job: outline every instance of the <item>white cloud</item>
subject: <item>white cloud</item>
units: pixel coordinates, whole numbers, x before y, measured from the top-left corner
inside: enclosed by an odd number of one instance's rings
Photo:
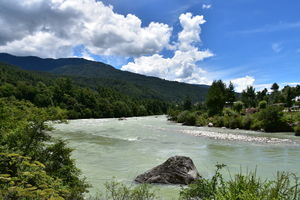
[[[282,47],[281,43],[273,43],[272,46],[272,50],[277,53],[281,52],[283,48]]]
[[[231,80],[231,81],[235,87],[235,91],[237,92],[241,92],[249,86],[253,86],[254,82],[255,82],[255,78],[254,78],[250,76],[246,76],[244,77],[238,78]]]
[[[202,7],[202,9],[209,9],[213,6],[210,4],[203,4]]]
[[[28,0],[24,1],[14,0],[0,0],[0,27],[5,27],[0,30],[0,50],[18,55],[29,54],[44,57],[64,57],[72,55],[72,47],[79,45],[84,45],[92,54],[127,56],[138,56],[152,54],[160,52],[164,48],[168,48],[172,29],[168,25],[155,22],[151,22],[147,27],[142,27],[142,23],[140,19],[134,15],[130,14],[125,16],[115,13],[112,7],[104,5],[102,2],[93,0]],[[47,41],[51,44],[46,47]]]
[[[201,40],[199,35],[201,32],[200,24],[206,23],[202,16],[194,16],[190,13],[185,13],[187,14],[183,14],[179,17],[181,25],[183,29],[178,35],[178,42],[176,48],[174,52],[174,56],[170,58],[165,58],[161,55],[157,54],[150,56],[143,56],[133,59],[135,60],[122,67],[122,70],[126,70],[132,72],[144,74],[152,76],[156,76],[164,79],[190,83],[197,84],[209,84],[212,82],[207,79],[205,75],[207,72],[197,66],[197,62],[201,61],[206,58],[213,56],[213,54],[208,50],[200,50],[193,45]]]
[[[266,88],[267,89],[270,91],[271,91],[270,89],[273,84],[274,83],[266,83],[264,84],[255,84],[254,86],[258,92],[259,91],[260,91]],[[280,89],[285,88],[283,87],[288,85],[293,87],[299,85],[300,85],[300,82],[285,82],[281,83],[276,83],[279,85]]]

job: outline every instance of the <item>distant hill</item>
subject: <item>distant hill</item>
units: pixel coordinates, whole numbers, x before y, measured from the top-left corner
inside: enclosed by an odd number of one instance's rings
[[[203,101],[210,86],[204,85],[196,85],[164,80],[159,78],[142,75],[125,71],[118,70],[111,66],[104,63],[91,61],[80,58],[42,59],[42,58],[30,56],[26,57],[15,56],[4,53],[0,53],[0,62],[18,66],[25,70],[29,70],[49,72],[54,74],[68,76],[72,77],[73,81],[82,86],[94,88],[98,86],[103,86],[112,88],[129,95],[144,98],[155,98],[175,102],[179,102],[188,96],[195,102]]]

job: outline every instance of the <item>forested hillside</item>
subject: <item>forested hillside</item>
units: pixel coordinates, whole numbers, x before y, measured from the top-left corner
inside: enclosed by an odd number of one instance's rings
[[[134,96],[129,96],[110,88],[98,86],[93,89],[86,87],[82,87],[77,83],[79,79],[72,79],[68,77],[62,77],[44,72],[33,72],[22,70],[17,67],[4,64],[0,64],[0,97],[29,101],[39,107],[50,107],[54,106],[66,110],[68,118],[86,118],[123,117],[153,115],[166,113],[168,107],[167,103],[158,99],[150,98],[147,99]]]
[[[124,71],[119,70],[109,65],[99,62],[90,61],[79,58],[51,59],[44,59],[37,57],[21,57],[13,56],[8,54],[0,53],[0,62],[9,64],[19,66],[23,69],[30,70],[50,72],[55,74],[72,76],[72,80],[78,84],[85,87],[89,87],[94,89],[99,86],[112,88],[124,94],[142,98],[153,98],[171,102],[181,103],[187,96],[194,102],[199,102],[204,101],[205,96],[207,93],[209,86],[205,85],[195,85],[164,80],[155,77],[151,77]]]

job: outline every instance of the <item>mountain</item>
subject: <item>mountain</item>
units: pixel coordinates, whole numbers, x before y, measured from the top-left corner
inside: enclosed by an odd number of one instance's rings
[[[96,88],[98,86],[103,86],[112,88],[126,94],[143,98],[155,98],[175,102],[179,102],[188,96],[190,97],[193,102],[203,101],[207,93],[209,86],[205,85],[196,85],[164,80],[156,77],[152,77],[119,70],[107,64],[99,62],[90,61],[80,58],[45,59],[31,56],[25,57],[15,56],[4,53],[0,53],[0,62],[18,66],[26,70],[43,71],[58,75],[62,75],[72,77],[73,81],[80,85],[92,88]]]

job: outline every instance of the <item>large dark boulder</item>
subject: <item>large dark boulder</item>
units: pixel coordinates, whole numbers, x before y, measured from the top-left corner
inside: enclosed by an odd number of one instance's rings
[[[189,157],[179,156],[173,156],[175,157],[171,157],[166,161],[162,164],[157,166],[150,170],[136,177],[135,181],[139,183],[149,183],[170,184],[184,184],[186,185],[191,183],[197,179],[201,177],[200,176],[193,162]]]

